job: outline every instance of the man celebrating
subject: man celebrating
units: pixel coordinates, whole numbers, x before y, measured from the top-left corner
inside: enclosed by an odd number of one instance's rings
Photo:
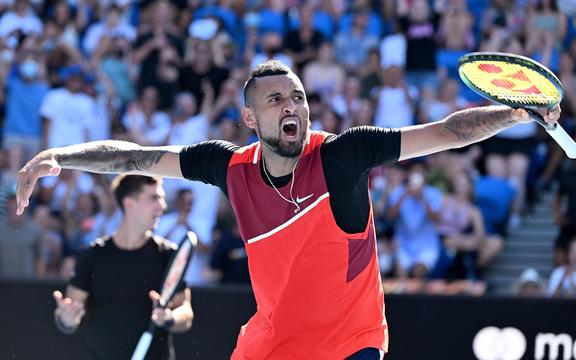
[[[126,142],[104,141],[46,150],[35,157],[20,171],[18,187],[18,212],[22,213],[27,205],[34,186],[39,177],[58,174],[61,168],[73,168],[96,172],[123,172],[179,177],[206,182],[220,187],[233,206],[248,256],[252,284],[258,307],[257,312],[241,330],[232,359],[380,359],[388,347],[387,325],[384,315],[384,300],[377,261],[373,217],[368,192],[368,175],[371,167],[467,145],[484,139],[507,127],[530,121],[526,111],[502,106],[476,108],[457,112],[438,122],[399,129],[369,127],[353,128],[338,136],[309,130],[309,109],[302,82],[290,69],[276,61],[269,61],[254,69],[245,85],[245,107],[242,114],[244,123],[256,131],[260,141],[242,148],[223,141],[209,141],[186,147],[144,147]],[[561,109],[555,108],[552,112],[540,111],[547,121],[556,122]]]

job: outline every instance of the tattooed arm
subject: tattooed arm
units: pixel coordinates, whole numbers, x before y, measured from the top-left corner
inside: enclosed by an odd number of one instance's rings
[[[449,149],[462,147],[488,138],[507,128],[515,125],[532,121],[527,112],[521,109],[515,109],[505,106],[488,106],[468,109],[456,112],[439,122],[402,128],[400,160],[422,156]],[[538,110],[547,122],[553,123],[558,120],[561,108],[557,107],[549,111],[545,109]]]
[[[38,154],[19,171],[17,187],[17,200],[18,206],[17,213],[21,214],[28,205],[31,194],[38,179],[45,176],[57,176],[62,168],[80,170],[99,173],[126,173],[146,175],[157,175],[167,177],[182,177],[179,160],[180,146],[155,147],[143,147],[133,143],[109,140],[93,142],[46,150]]]

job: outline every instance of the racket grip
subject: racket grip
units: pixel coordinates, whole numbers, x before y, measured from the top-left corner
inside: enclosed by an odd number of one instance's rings
[[[131,358],[131,360],[143,360],[145,357],[151,344],[153,338],[153,334],[151,331],[147,331],[142,334]]]
[[[565,152],[568,157],[572,159],[576,159],[576,144],[573,139],[563,128],[563,127],[558,124],[552,129],[546,128],[546,130],[551,137],[556,141]]]
[[[576,143],[572,137],[567,133],[560,124],[556,123],[554,124],[546,123],[541,115],[535,111],[531,109],[525,109],[532,117],[535,121],[542,125],[547,132],[557,143],[565,152],[568,157],[572,159],[576,159]]]

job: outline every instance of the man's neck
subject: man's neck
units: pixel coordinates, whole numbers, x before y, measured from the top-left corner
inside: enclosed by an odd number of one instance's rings
[[[151,230],[147,229],[143,229],[139,228],[133,224],[123,221],[117,231],[113,239],[117,247],[124,250],[135,250],[141,248],[146,242],[151,235]]]
[[[300,157],[283,157],[275,153],[266,147],[266,145],[262,145],[262,157],[265,166],[265,170],[270,176],[275,177],[281,177],[292,173],[297,162]]]

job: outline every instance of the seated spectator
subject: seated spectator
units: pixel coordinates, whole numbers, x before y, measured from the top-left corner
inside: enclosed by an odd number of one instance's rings
[[[553,297],[576,298],[576,240],[574,237],[567,247],[568,251],[565,265],[557,267],[554,269],[550,277],[547,295]]]
[[[388,217],[395,222],[394,235],[396,243],[396,257],[398,261],[398,276],[424,279],[436,265],[440,252],[440,239],[436,223],[437,223],[442,203],[442,193],[434,187],[428,185],[426,181],[426,169],[423,163],[413,163],[410,168],[406,184],[397,187],[390,195],[388,205]]]
[[[361,98],[371,99],[376,97],[377,91],[382,86],[382,69],[380,66],[380,54],[378,49],[372,48],[368,53],[365,63],[361,67],[358,72],[361,84]]]
[[[507,223],[510,215],[512,204],[516,195],[516,190],[510,184],[506,177],[506,169],[502,167],[502,163],[487,162],[487,174],[477,179],[474,184],[474,202],[478,207],[482,213],[487,237],[483,242],[480,249],[477,263],[480,268],[484,268],[490,264],[503,248],[505,239],[507,235]]]
[[[449,183],[449,193],[444,196],[441,209],[439,213],[438,230],[442,238],[443,245],[450,255],[451,262],[445,274],[451,278],[476,280],[480,278],[476,266],[476,262],[479,250],[485,238],[484,220],[480,211],[473,203],[473,185],[469,176],[463,172],[459,172],[451,177]]]
[[[539,273],[536,269],[530,268],[526,268],[522,273],[518,279],[514,286],[514,295],[522,297],[539,297],[544,295],[543,286],[541,277]]]
[[[555,222],[559,227],[559,233],[554,243],[555,253],[555,265],[560,266],[564,265],[567,257],[569,241],[576,236],[576,165],[574,161],[571,161],[569,167],[562,171],[559,180],[559,186],[556,192],[552,209]]]
[[[119,208],[111,190],[109,187],[95,187],[94,192],[98,202],[98,211],[93,217],[92,225],[90,231],[84,237],[82,243],[83,247],[88,247],[91,242],[106,235],[114,233],[118,228],[122,220],[122,212]]]

